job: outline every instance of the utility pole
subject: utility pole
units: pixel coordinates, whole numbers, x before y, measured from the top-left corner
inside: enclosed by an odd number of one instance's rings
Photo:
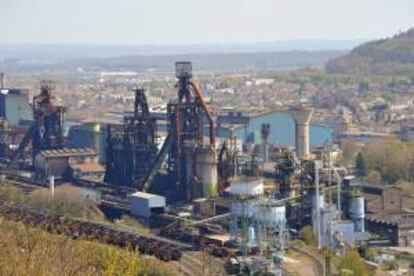
[[[318,249],[320,249],[321,245],[321,231],[320,212],[321,212],[320,207],[320,199],[319,180],[319,176],[320,160],[315,160],[314,164],[315,174],[315,187],[316,207],[316,232],[318,244]]]
[[[333,206],[332,197],[332,160],[331,155],[332,149],[332,145],[331,145],[328,152],[328,163],[329,167],[328,170],[329,176],[328,174],[329,196],[329,201],[328,205],[329,215],[329,240],[329,244],[332,249],[333,245],[333,229],[332,204]]]

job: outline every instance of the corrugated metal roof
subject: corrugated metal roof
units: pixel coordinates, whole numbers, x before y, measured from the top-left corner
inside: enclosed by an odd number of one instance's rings
[[[92,173],[97,172],[104,172],[105,170],[105,169],[101,164],[97,163],[81,163],[79,164],[73,164],[70,166],[73,170],[77,170],[83,172],[83,173],[92,172]]]
[[[163,198],[162,196],[154,194],[148,193],[138,191],[130,195],[130,197],[135,197],[147,199],[156,198]]]
[[[69,157],[84,156],[88,156],[97,155],[97,152],[93,149],[89,148],[71,149],[65,148],[61,148],[63,149],[51,150],[47,150],[41,151],[41,154],[46,157]]]

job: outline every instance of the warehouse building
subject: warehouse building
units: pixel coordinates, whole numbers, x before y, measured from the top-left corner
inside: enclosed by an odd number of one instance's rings
[[[372,185],[364,184],[363,186],[364,196],[367,201],[366,205],[367,213],[367,217],[366,222],[368,231],[375,233],[389,240],[393,245],[404,246],[414,246],[414,197],[408,194],[400,188],[395,186]]]
[[[45,150],[41,151],[35,156],[35,160],[34,164],[36,176],[40,178],[47,178],[51,176],[58,178],[68,178],[72,177],[72,173],[71,166],[76,170],[80,170],[74,165],[79,164],[87,164],[98,163],[99,161],[98,155],[95,150],[88,148],[73,149],[63,148],[64,149],[49,150]]]
[[[160,214],[164,213],[166,205],[165,197],[159,195],[142,192],[138,191],[129,196],[130,210],[131,214],[135,216],[148,219],[153,215]]]

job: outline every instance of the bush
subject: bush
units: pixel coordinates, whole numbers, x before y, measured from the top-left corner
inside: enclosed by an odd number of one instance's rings
[[[387,260],[389,261],[384,261],[382,264],[382,266],[383,270],[387,271],[398,270],[398,264],[397,260]]]
[[[29,275],[38,276],[67,275],[161,275],[175,275],[175,270],[167,264],[154,260],[141,258],[137,253],[123,250],[109,246],[92,242],[82,241],[75,241],[63,236],[49,234],[39,229],[31,228],[27,229],[21,223],[2,221],[0,225],[0,275]]]
[[[368,276],[368,271],[367,267],[363,261],[360,257],[357,251],[353,250],[348,250],[345,254],[341,259],[338,267],[339,275],[343,276],[348,275]]]
[[[367,175],[366,177],[366,181],[371,184],[380,184],[382,181],[382,177],[380,172],[376,170],[370,170]]]
[[[366,256],[365,256],[367,260],[372,261],[374,261],[377,256],[377,250],[375,248],[369,247],[371,248],[368,248],[366,252]]]
[[[315,234],[314,234],[312,226],[309,225],[304,227],[300,230],[300,237],[307,245],[312,246],[316,246],[317,244],[317,240]]]

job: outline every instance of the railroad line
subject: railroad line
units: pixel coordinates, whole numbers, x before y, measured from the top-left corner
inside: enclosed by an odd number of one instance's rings
[[[299,248],[295,246],[292,246],[291,248],[292,250],[297,252],[308,257],[314,265],[315,269],[316,268],[315,272],[316,272],[318,276],[323,276],[325,275],[325,271],[323,263],[310,252],[307,249],[303,248]]]
[[[152,255],[163,261],[179,260],[182,256],[182,252],[192,248],[186,248],[176,243],[154,237],[141,235],[134,233],[116,229],[108,225],[74,219],[54,214],[50,214],[32,211],[19,206],[11,205],[4,202],[0,201],[0,216],[8,220],[21,222],[30,227],[37,227],[51,233],[65,235],[74,239],[94,241],[123,248],[137,249],[141,254]]]

